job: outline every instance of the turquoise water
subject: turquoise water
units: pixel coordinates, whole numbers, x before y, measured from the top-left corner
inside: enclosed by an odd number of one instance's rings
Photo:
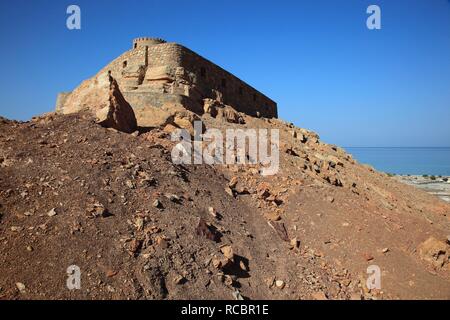
[[[352,155],[359,162],[371,165],[376,169],[388,173],[402,174],[421,175],[425,174],[432,175],[450,175],[450,147],[440,148],[405,148],[407,147],[393,148],[349,147],[344,149]]]

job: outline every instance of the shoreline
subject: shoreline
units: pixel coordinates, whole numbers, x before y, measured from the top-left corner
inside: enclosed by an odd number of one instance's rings
[[[447,202],[450,202],[450,176],[416,175],[398,175],[396,174],[391,176],[401,182],[410,185],[414,186],[436,196],[441,199]]]

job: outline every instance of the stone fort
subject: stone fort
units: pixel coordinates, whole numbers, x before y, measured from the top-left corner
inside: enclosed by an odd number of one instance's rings
[[[204,99],[211,99],[232,107],[237,111],[253,116],[258,116],[270,118],[277,117],[277,104],[272,100],[232,74],[222,68],[185,47],[176,43],[169,43],[161,39],[144,37],[134,39],[131,50],[124,53],[102,69],[94,78],[87,80],[72,92],[59,93],[56,105],[56,112],[68,113],[69,100],[79,100],[72,96],[78,96],[101,81],[106,75],[111,75],[117,82],[124,97],[138,115],[148,107],[159,108],[165,104],[170,103],[180,104],[185,108],[196,113],[203,114]]]

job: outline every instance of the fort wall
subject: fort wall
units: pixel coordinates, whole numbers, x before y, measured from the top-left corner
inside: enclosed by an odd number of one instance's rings
[[[126,52],[114,60],[100,71],[93,79],[94,81],[109,72],[112,77],[116,79],[124,96],[133,108],[160,107],[165,103],[181,103],[194,112],[203,112],[203,99],[210,98],[231,106],[238,111],[254,116],[259,115],[265,117],[277,117],[277,106],[275,102],[229,72],[185,47],[175,43],[168,43],[161,39],[155,38],[138,38],[133,40],[132,49]],[[67,93],[58,98],[57,106],[58,110],[62,109]]]
[[[222,100],[226,104],[234,107],[238,111],[254,116],[259,112],[261,116],[268,117],[277,117],[277,106],[275,102],[246,83],[227,71],[210,61],[197,54],[189,49],[179,45],[181,53],[181,65],[187,70],[195,74],[196,85],[204,97]]]

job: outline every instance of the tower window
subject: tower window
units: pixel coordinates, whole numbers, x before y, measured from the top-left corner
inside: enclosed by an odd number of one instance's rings
[[[122,62],[124,63],[122,64],[123,68],[126,68],[127,66],[127,61],[126,60]]]
[[[137,43],[135,43],[134,46],[134,48],[137,48]]]

